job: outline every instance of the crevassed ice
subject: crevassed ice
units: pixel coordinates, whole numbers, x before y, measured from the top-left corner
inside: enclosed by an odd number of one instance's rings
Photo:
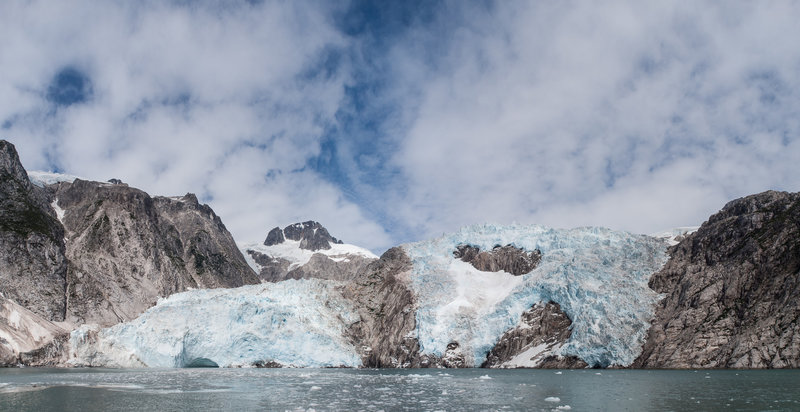
[[[198,361],[208,360],[221,367],[248,366],[260,361],[264,362],[273,361],[284,365],[297,367],[360,366],[361,362],[355,348],[344,338],[346,327],[359,319],[350,302],[341,297],[336,290],[337,282],[308,279],[248,286],[232,289],[195,290],[176,294],[164,299],[134,320],[101,330],[97,340],[88,339],[88,329],[84,327],[72,332],[70,343],[74,356],[69,363],[76,365],[127,367],[184,367]]]
[[[556,301],[573,322],[571,338],[560,350],[560,355],[575,355],[594,366],[630,365],[640,353],[659,296],[647,286],[650,275],[666,263],[666,243],[659,239],[601,228],[552,229],[537,225],[474,225],[437,239],[404,245],[413,262],[412,286],[418,297],[417,333],[422,353],[443,356],[448,343],[455,341],[461,345],[465,354],[472,354],[472,366],[479,366],[503,333],[517,324],[522,312],[538,302]],[[542,259],[538,267],[528,274],[519,277],[504,273],[481,272],[452,256],[456,246],[463,243],[472,244],[486,251],[497,245],[511,245],[528,250],[541,250]]]
[[[35,185],[41,187],[55,183],[62,182],[74,182],[74,180],[79,178],[79,177],[71,175],[52,172],[38,171],[27,171],[28,177],[31,182]]]

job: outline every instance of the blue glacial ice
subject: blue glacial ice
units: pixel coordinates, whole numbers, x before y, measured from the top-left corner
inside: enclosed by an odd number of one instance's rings
[[[479,366],[502,334],[518,324],[521,313],[537,302],[556,301],[573,322],[571,338],[559,349],[561,355],[576,355],[592,366],[630,365],[640,353],[659,296],[647,286],[650,275],[660,269],[666,261],[666,242],[660,239],[602,228],[552,229],[536,225],[475,225],[436,239],[404,245],[413,262],[411,282],[418,299],[416,334],[423,354],[443,355],[449,342],[458,341],[466,354],[472,354],[472,366]],[[510,245],[528,250],[542,251],[542,260],[536,269],[522,276],[500,273],[481,272],[466,263],[455,259],[452,254],[458,244],[471,244],[487,251],[497,245]]]
[[[359,319],[352,305],[335,290],[340,285],[336,282],[313,280],[290,280],[283,282],[248,286],[232,289],[195,290],[176,294],[164,299],[136,319],[98,331],[96,339],[92,337],[91,327],[85,326],[72,332],[70,340],[72,357],[70,364],[77,366],[148,367],[182,367],[201,364],[224,366],[249,366],[257,362],[273,361],[286,366],[301,367],[360,366],[361,360],[355,349],[344,337],[346,327]]]

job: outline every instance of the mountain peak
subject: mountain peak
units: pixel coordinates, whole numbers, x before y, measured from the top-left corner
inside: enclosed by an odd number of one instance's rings
[[[316,221],[308,221],[300,223],[295,223],[287,226],[283,229],[276,227],[269,232],[264,244],[266,246],[272,246],[282,243],[286,240],[300,241],[300,248],[313,251],[322,250],[327,250],[331,248],[331,243],[338,244],[342,244],[343,242],[330,235],[326,228]]]

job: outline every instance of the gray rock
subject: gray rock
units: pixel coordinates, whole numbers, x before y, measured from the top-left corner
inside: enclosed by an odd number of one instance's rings
[[[356,303],[361,320],[349,328],[348,336],[361,350],[363,367],[416,367],[423,366],[420,362],[418,341],[414,338],[409,337],[416,325],[415,312],[415,297],[409,286],[409,274],[412,267],[410,258],[401,247],[394,247],[385,252],[378,260],[371,263],[360,271],[354,280],[345,286],[342,294]]]
[[[72,183],[62,182],[53,187],[54,196],[65,211],[63,222],[67,230],[68,284],[67,294],[68,320],[76,324],[92,323],[107,326],[132,319],[156,303],[157,299],[191,288],[235,287],[259,282],[257,277],[247,264],[224,225],[207,205],[200,205],[194,195],[189,194],[181,198],[150,197],[146,192],[126,186],[76,180]]]
[[[478,270],[492,272],[503,271],[515,275],[522,275],[528,273],[534,269],[541,260],[541,251],[537,250],[532,251],[528,251],[509,245],[503,246],[497,245],[490,251],[481,251],[479,247],[471,245],[459,245],[453,253],[454,257],[470,264]]]
[[[659,304],[641,355],[632,367],[676,368],[800,368],[800,221],[800,194],[770,191],[732,201],[702,225],[700,229],[669,250],[671,258],[662,270],[652,276],[650,287],[666,296]]]
[[[275,227],[269,232],[267,237],[264,243],[265,246],[271,246],[283,243],[285,239],[283,232],[279,227]]]
[[[283,229],[283,234],[286,239],[300,241],[300,248],[313,251],[322,250],[326,250],[331,248],[330,243],[336,243],[341,244],[341,241],[331,236],[326,229],[320,223],[313,221],[308,221],[301,223],[297,223],[290,225]],[[268,243],[265,240],[265,245]],[[267,240],[269,241],[269,235]]]
[[[65,257],[64,231],[49,203],[47,193],[42,189],[31,184],[12,143],[0,140],[0,293],[48,320],[64,321],[66,305],[65,295],[67,264]]]
[[[545,348],[526,361],[539,368],[584,368],[588,366],[584,361],[574,357],[560,357],[553,354],[553,350],[564,344],[571,335],[570,327],[572,322],[557,303],[549,302],[545,304],[536,304],[522,314],[520,325],[504,333],[488,354],[486,360],[480,367],[494,368],[508,366],[513,367],[517,365],[503,365],[531,348],[544,346]]]

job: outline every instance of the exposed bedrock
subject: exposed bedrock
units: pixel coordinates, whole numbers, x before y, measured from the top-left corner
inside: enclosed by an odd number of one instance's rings
[[[292,224],[281,230],[278,226],[270,231],[264,243],[265,246],[271,246],[282,243],[286,240],[300,241],[300,248],[313,251],[331,249],[330,243],[341,244],[341,241],[331,236],[327,230],[320,223],[313,221],[307,221],[305,222]]]
[[[480,366],[489,368],[506,367],[573,368],[585,368],[588,364],[575,357],[563,357],[553,353],[568,340],[571,334],[571,321],[556,302],[537,303],[522,314],[520,322],[518,326],[504,333],[488,354],[486,361]]]
[[[350,327],[347,334],[360,349],[363,367],[420,367],[419,346],[416,338],[411,337],[416,324],[415,313],[415,298],[409,286],[409,273],[412,267],[410,258],[401,247],[395,247],[386,251],[380,258],[360,270],[355,279],[344,287],[343,296],[354,301],[361,320]]]
[[[64,231],[52,208],[46,191],[31,184],[25,171],[21,164],[15,147],[10,143],[0,139],[0,294],[22,305],[45,319],[53,321],[64,321],[66,306],[65,290],[66,286],[67,261],[65,257]]]
[[[480,248],[472,245],[465,244],[457,246],[457,249],[453,253],[454,257],[470,264],[478,270],[490,272],[504,271],[514,275],[522,275],[528,273],[536,267],[541,260],[541,253],[539,250],[529,251],[509,245],[504,246],[496,245],[491,251],[481,251]]]
[[[800,194],[769,191],[732,201],[679,244],[670,249],[671,258],[662,270],[652,276],[650,287],[667,296],[659,303],[642,355],[634,362],[633,367],[676,368],[800,368]]]
[[[208,206],[199,204],[192,193],[180,198],[150,197],[146,192],[126,186],[76,180],[72,183],[59,183],[53,190],[58,206],[64,210],[63,224],[67,230],[68,284],[68,319],[76,324],[93,323],[107,326],[132,319],[156,303],[157,299],[191,288],[235,287],[258,282],[256,275],[247,264],[224,225]]]

